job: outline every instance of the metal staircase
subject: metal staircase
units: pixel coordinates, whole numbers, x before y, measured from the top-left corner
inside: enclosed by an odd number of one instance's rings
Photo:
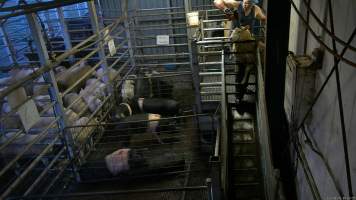
[[[216,107],[216,104],[220,103],[221,99],[221,89],[223,85],[222,76],[222,62],[221,58],[222,52],[224,45],[220,43],[216,43],[208,44],[214,41],[220,41],[225,38],[216,31],[223,31],[226,29],[221,27],[222,22],[227,21],[220,16],[216,14],[216,10],[205,11],[205,12],[200,24],[200,36],[198,44],[198,59],[200,82],[200,91],[203,110],[206,105]]]
[[[256,114],[255,106],[253,102],[242,105],[239,105],[228,103],[228,109],[230,112],[228,118],[228,133],[230,137],[230,157],[229,155],[230,163],[229,169],[231,174],[230,183],[230,199],[249,200],[260,199],[264,199],[263,186],[263,182],[262,178],[259,152],[258,137],[256,129],[257,123],[255,118]],[[245,110],[240,113],[236,110]],[[238,107],[243,105],[243,109]]]
[[[221,23],[227,20],[223,19],[210,19],[207,11],[200,24],[200,36],[197,43],[200,86],[201,104],[204,111],[209,111],[211,106],[215,109],[219,105],[226,108],[221,108],[221,124],[223,131],[225,127],[226,140],[221,137],[222,146],[226,145],[227,149],[222,151],[221,158],[227,160],[221,162],[226,165],[226,171],[221,174],[226,177],[223,189],[225,190],[226,199],[251,200],[260,200],[265,199],[264,186],[260,159],[259,140],[257,128],[256,107],[256,99],[257,85],[256,70],[253,70],[249,78],[246,91],[243,96],[242,103],[236,103],[240,92],[238,87],[237,78],[240,74],[236,67],[241,63],[236,62],[237,53],[229,51],[231,44],[228,37],[217,34],[213,34],[214,31],[224,31],[229,30],[220,26]]]

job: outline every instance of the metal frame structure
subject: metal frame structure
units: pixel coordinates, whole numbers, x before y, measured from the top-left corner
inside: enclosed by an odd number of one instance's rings
[[[96,142],[105,136],[104,129],[112,111],[120,100],[116,98],[123,82],[130,79],[128,75],[150,68],[163,72],[161,78],[188,77],[179,80],[182,82],[192,79],[193,59],[188,48],[190,44],[186,30],[186,24],[185,11],[190,2],[184,4],[180,7],[174,7],[151,9],[136,9],[131,13],[127,0],[123,0],[121,15],[113,19],[106,18],[104,9],[98,16],[95,1],[88,2],[88,8],[83,8],[90,14],[79,18],[91,22],[88,27],[75,29],[70,24],[65,12],[71,11],[62,6],[85,1],[71,1],[65,4],[54,2],[32,5],[16,6],[17,10],[10,14],[2,15],[1,19],[26,14],[36,50],[39,59],[18,63],[18,69],[25,69],[30,66],[33,72],[8,85],[0,91],[1,102],[6,103],[6,98],[19,88],[36,85],[46,86],[50,89],[44,93],[51,98],[45,102],[45,108],[40,113],[41,117],[54,117],[53,121],[46,127],[32,128],[27,132],[21,127],[17,133],[1,143],[1,150],[7,149],[17,141],[21,136],[36,135],[35,139],[26,144],[23,150],[12,159],[10,163],[4,165],[0,173],[1,182],[9,182],[0,190],[1,198],[12,196],[16,199],[50,198],[73,198],[87,196],[107,195],[115,197],[123,194],[140,193],[140,190],[131,191],[78,193],[61,195],[47,195],[58,193],[71,186],[71,181],[78,183],[83,182],[80,170],[92,150],[96,148]],[[66,95],[76,92],[78,87],[85,82],[87,78],[93,78],[92,73],[102,68],[104,72],[101,76],[97,74],[95,83],[103,83],[107,92],[96,109],[89,112],[87,106],[77,115],[87,117],[87,122],[82,125],[74,125],[67,113],[68,109],[73,109],[77,103],[81,101],[90,90],[95,90],[94,86],[88,87],[86,92],[80,93],[76,99],[67,106],[64,102]],[[177,191],[182,195],[179,199],[189,198],[191,191],[204,191],[206,198],[214,196],[208,188],[215,187],[216,181],[207,186],[201,186],[191,185],[191,181],[197,181],[194,177],[194,171],[189,164],[183,173],[185,181],[182,188],[165,188],[150,190],[142,190],[143,193],[151,193]],[[85,62],[90,65],[90,69],[72,84],[63,89],[59,79],[59,73],[64,68],[58,67],[64,63],[71,63],[67,70],[73,70]],[[166,29],[171,37],[170,46],[160,46],[141,41],[155,41],[156,32],[150,36],[139,32],[153,29],[164,34]],[[64,40],[52,41],[48,34],[47,26],[54,21],[58,22]],[[141,22],[146,16],[162,17],[169,22],[165,25],[159,24],[145,25]],[[107,41],[113,39],[118,48],[115,56],[108,55]],[[2,121],[14,116],[25,102],[0,117]],[[54,50],[48,47],[48,43],[64,45],[64,49]],[[109,76],[111,69],[117,69],[117,74],[112,81]],[[26,102],[34,100],[37,104],[36,95],[29,94]],[[41,146],[39,154],[29,151]],[[77,34],[84,34],[87,38],[73,38]],[[57,18],[52,19],[48,13],[56,13]],[[192,121],[200,123],[194,120],[200,115],[191,115]],[[169,52],[162,54],[158,53],[166,48]],[[153,58],[163,58],[155,63]],[[2,129],[1,134],[5,134],[8,129]],[[24,186],[30,182],[34,183],[29,187]],[[212,158],[215,168],[219,166]],[[10,65],[6,70],[13,70]],[[192,112],[197,109],[193,105]],[[48,14],[41,15],[42,11]],[[178,118],[187,118],[184,115]],[[32,153],[28,158],[27,153]],[[156,11],[162,11],[156,15]]]
[[[7,157],[8,163],[4,162],[0,173],[1,183],[1,199],[21,192],[25,197],[37,192],[41,189],[44,194],[53,190],[53,186],[65,176],[74,176],[76,180],[81,181],[77,170],[83,160],[81,156],[90,145],[90,138],[93,130],[83,129],[72,131],[66,128],[73,123],[66,114],[68,109],[72,109],[78,101],[82,101],[83,96],[88,95],[87,92],[96,88],[89,87],[86,92],[81,93],[69,106],[64,106],[63,99],[66,95],[75,91],[77,87],[91,77],[108,58],[109,62],[105,66],[106,72],[101,75],[97,74],[94,84],[102,82],[108,90],[112,91],[112,87],[105,80],[110,80],[108,71],[114,67],[117,71],[116,77],[112,77],[116,83],[118,76],[125,77],[126,73],[131,71],[130,56],[125,47],[128,40],[123,40],[125,31],[119,26],[124,23],[124,18],[120,17],[111,24],[105,27],[99,28],[97,20],[93,20],[92,26],[96,27],[94,34],[75,45],[70,40],[69,31],[61,8],[56,5],[64,37],[63,41],[66,48],[61,55],[54,58],[50,56],[51,50],[47,49],[48,42],[43,39],[49,36],[42,37],[44,26],[37,20],[41,18],[38,14],[32,12],[40,10],[26,10],[28,23],[35,43],[40,65],[27,75],[15,80],[11,84],[7,83],[1,92],[2,106],[12,94],[20,88],[39,86],[47,86],[48,91],[44,91],[43,95],[50,95],[50,100],[37,100],[38,94],[33,95],[27,91],[27,99],[20,103],[8,113],[2,113],[1,120],[1,125],[10,125],[14,122],[8,119],[18,118],[16,113],[21,109],[25,109],[27,103],[31,102],[44,104],[43,109],[40,113],[41,119],[54,118],[48,124],[26,131],[21,127],[17,129],[2,129],[1,134],[2,143],[1,144],[2,158]],[[76,80],[64,90],[58,88],[58,66],[64,61],[73,61],[68,70],[73,70],[79,67],[80,63],[89,61],[94,64],[83,76]],[[87,116],[87,123],[93,123],[94,118],[100,122],[107,119],[108,111],[114,106],[115,100],[112,93],[107,94],[93,112],[87,115],[88,106],[77,116]],[[106,41],[112,37],[118,46],[117,54],[113,56],[107,55]],[[26,137],[33,138],[24,143],[23,148],[14,157],[7,154]],[[84,144],[79,144],[77,138],[73,133],[77,135],[84,134],[88,142]],[[92,18],[96,19],[95,5],[90,1]],[[100,60],[95,62],[95,55],[98,51],[102,52]],[[17,63],[18,70],[26,69],[26,64]],[[29,188],[23,188],[29,182],[34,182]],[[4,137],[11,131],[15,131],[10,137]],[[77,54],[82,52],[88,52],[84,57]],[[68,169],[72,169],[72,175],[68,174]],[[46,114],[53,109],[52,114]]]

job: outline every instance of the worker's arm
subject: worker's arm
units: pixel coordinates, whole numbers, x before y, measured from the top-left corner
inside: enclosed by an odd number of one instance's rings
[[[229,8],[238,8],[241,3],[241,1],[231,0],[223,0],[224,4]]]
[[[261,21],[263,24],[266,23],[267,19],[268,18],[264,15],[262,10],[259,6],[255,5],[254,4],[255,8],[254,7],[255,11],[255,18]]]

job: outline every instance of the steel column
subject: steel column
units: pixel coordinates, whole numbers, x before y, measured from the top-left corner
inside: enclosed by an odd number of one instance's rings
[[[130,25],[128,19],[129,21],[128,10],[128,0],[122,0],[121,3],[122,15],[124,18],[124,25],[126,33],[126,36],[128,40],[128,46],[130,58],[131,65],[134,69],[136,66],[134,55],[134,51],[133,48],[131,35],[130,30]],[[134,3],[137,4],[136,0],[134,0]]]
[[[62,135],[62,140],[67,149],[67,154],[70,160],[74,158],[74,151],[72,147],[74,143],[73,140],[72,135],[65,130],[66,125],[68,124],[68,120],[65,113],[62,100],[60,97],[58,88],[56,80],[54,74],[53,70],[51,70],[45,73],[44,73],[43,77],[47,83],[51,83],[52,87],[50,87],[49,92],[52,101],[57,102],[54,107],[55,116],[58,116],[62,119],[58,121],[58,125]],[[36,14],[33,13],[26,15],[32,36],[36,45],[37,53],[39,57],[41,65],[44,66],[48,65],[50,62],[48,53],[45,42],[42,36],[42,32],[41,27],[38,22],[36,18]],[[80,180],[79,173],[78,175],[76,167],[73,163],[72,169],[75,176],[78,182]]]
[[[87,3],[89,12],[89,16],[91,21],[92,29],[94,34],[98,34],[98,38],[97,39],[101,41],[98,43],[98,47],[100,48],[98,52],[99,53],[99,57],[102,62],[101,67],[103,68],[104,74],[104,80],[105,84],[109,84],[109,80],[108,76],[109,72],[104,48],[106,41],[104,37],[105,33],[100,33],[100,26],[99,22],[96,8],[94,0],[92,0]]]
[[[12,43],[7,32],[6,33],[5,24],[3,23],[1,23],[0,30],[3,37],[3,41],[10,58],[11,58],[11,62],[13,63],[17,63],[16,52],[16,50],[12,44]]]
[[[187,32],[188,50],[190,52],[189,56],[190,62],[190,66],[192,73],[193,83],[195,94],[195,98],[197,109],[197,113],[201,113],[202,111],[201,99],[200,90],[200,80],[199,76],[198,57],[198,51],[197,44],[192,37],[192,30],[191,28],[187,28]],[[192,9],[191,4],[191,0],[184,0],[184,5],[185,13],[189,13]],[[186,17],[186,22],[188,25],[188,20]]]
[[[68,32],[68,28],[66,23],[65,20],[63,11],[62,7],[58,7],[60,8],[57,8],[57,12],[61,28],[63,34],[64,44],[67,50],[71,49],[72,47],[70,36]]]

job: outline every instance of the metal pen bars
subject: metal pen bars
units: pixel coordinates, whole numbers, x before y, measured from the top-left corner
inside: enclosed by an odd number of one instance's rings
[[[61,175],[69,170],[75,173],[77,169],[78,157],[72,157],[82,150],[73,144],[79,143],[74,136],[83,135],[88,139],[92,134],[86,128],[69,132],[64,128],[72,123],[69,119],[68,110],[73,109],[78,101],[83,101],[83,97],[96,87],[92,86],[87,87],[87,91],[80,94],[73,100],[72,104],[65,107],[63,103],[65,95],[74,92],[79,92],[77,88],[83,88],[87,79],[94,78],[93,85],[100,83],[104,84],[105,95],[101,100],[101,104],[91,111],[88,110],[88,104],[81,112],[76,114],[78,118],[87,117],[87,123],[99,122],[105,119],[109,110],[114,106],[114,97],[108,88],[113,87],[109,84],[118,85],[115,81],[129,73],[131,67],[127,45],[128,43],[122,26],[124,19],[119,18],[111,24],[104,26],[96,33],[83,40],[75,40],[72,48],[73,41],[68,41],[69,32],[62,22],[66,20],[61,19],[64,49],[50,52],[60,53],[53,61],[49,60],[45,41],[35,39],[36,51],[34,63],[41,61],[41,65],[26,71],[27,64],[17,63],[16,70],[10,66],[6,69],[10,70],[8,81],[1,85],[1,121],[0,146],[1,152],[0,159],[0,200],[12,195],[22,194],[26,196],[35,193],[44,188],[48,191],[55,185]],[[60,70],[70,71],[77,68],[84,63],[91,67],[86,73],[58,93],[59,77],[59,67],[63,61],[71,61],[69,66]],[[40,121],[28,130],[23,126],[19,116],[22,115],[22,109],[27,109],[30,102],[34,102],[35,108],[39,110]],[[37,17],[28,18],[32,32],[40,36],[42,27],[40,25]],[[19,102],[14,106],[9,101],[18,89],[24,90],[24,99],[18,98]],[[117,53],[113,56],[108,53],[107,41],[112,38],[117,46]],[[103,83],[102,79],[109,79],[108,73],[113,68],[118,73],[112,78],[110,83]],[[106,59],[108,63],[107,71],[101,74],[96,73]],[[96,53],[101,50],[105,53],[104,57],[98,58]],[[52,79],[42,79],[46,74],[52,74]],[[25,186],[32,182],[30,187]],[[90,27],[96,25],[89,23]],[[57,12],[62,12],[60,7]]]

